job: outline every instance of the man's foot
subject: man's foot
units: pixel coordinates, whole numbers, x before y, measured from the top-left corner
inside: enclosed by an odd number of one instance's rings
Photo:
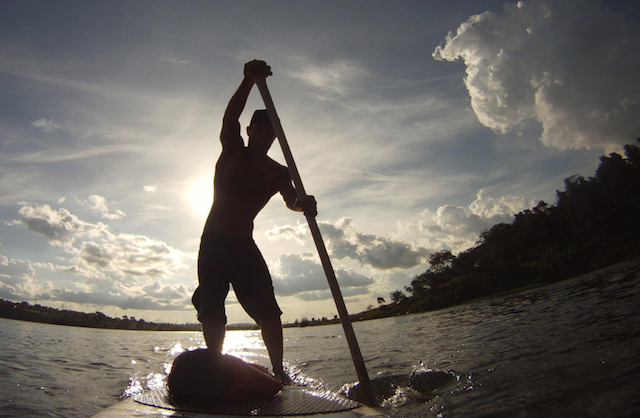
[[[292,379],[283,371],[279,373],[275,373],[275,376],[278,381],[284,386],[292,385],[293,383]]]

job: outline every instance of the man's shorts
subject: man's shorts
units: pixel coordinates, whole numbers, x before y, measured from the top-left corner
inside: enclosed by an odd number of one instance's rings
[[[231,284],[240,303],[246,312],[258,323],[262,320],[280,316],[282,313],[275,299],[272,281],[265,261],[252,238],[231,237],[209,232],[205,232],[202,237],[199,254],[198,265],[199,286],[194,293],[192,301],[198,312],[198,319],[201,323],[204,319],[215,318],[223,318],[226,324],[225,305],[225,300]]]

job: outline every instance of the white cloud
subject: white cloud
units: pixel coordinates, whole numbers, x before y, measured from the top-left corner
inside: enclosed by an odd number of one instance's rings
[[[158,189],[159,188],[155,185],[147,185],[143,187],[144,192],[151,193],[157,193]]]
[[[37,289],[34,280],[36,273],[29,261],[17,259],[13,259],[0,254],[0,298],[13,299],[28,298],[34,295]]]
[[[328,300],[334,298],[330,290],[326,289],[321,291],[301,293],[298,297],[302,300],[307,301],[315,301]],[[356,288],[341,288],[341,293],[344,298],[361,295],[368,294],[370,293],[369,289],[364,287],[358,287]]]
[[[278,296],[295,296],[303,300],[317,300],[330,299],[332,295],[328,289],[328,285],[323,266],[310,254],[294,254],[290,255],[281,255],[278,264],[272,267],[274,291]],[[344,296],[368,293],[367,287],[374,283],[373,279],[351,270],[336,268],[335,274]]]
[[[109,210],[106,204],[106,200],[103,196],[95,195],[91,195],[88,199],[93,209],[100,212],[108,212]]]
[[[34,263],[36,267],[55,273],[68,273],[75,288],[59,288],[50,283],[46,287],[33,281],[35,273],[29,262],[12,261],[0,256],[0,279],[3,294],[11,294],[13,298],[50,300],[114,306],[122,308],[151,309],[185,309],[191,293],[181,284],[170,283],[178,272],[189,267],[188,262],[195,260],[195,256],[181,251],[161,241],[142,235],[112,232],[102,223],[93,224],[82,220],[63,208],[56,210],[47,205],[35,206],[24,204],[19,213],[22,217],[9,225],[24,225],[29,230],[45,237],[51,244],[64,249],[64,255],[58,257],[62,263]],[[95,195],[90,198],[94,209],[101,211],[107,209],[103,198]],[[16,273],[18,267],[24,270],[22,276]],[[16,280],[20,280],[23,287],[16,287]]]
[[[127,215],[121,210],[117,210],[111,213],[106,203],[106,198],[102,196],[98,195],[91,195],[88,199],[90,206],[95,210],[100,213],[103,218],[111,220],[116,220],[121,219]]]
[[[110,240],[97,243],[92,241],[85,241],[72,251],[74,264],[80,269],[116,279],[120,277],[128,277],[150,279],[168,279],[173,277],[176,271],[186,268],[185,262],[193,257],[160,241],[154,240],[146,236],[127,234],[116,234]]]
[[[71,246],[77,237],[84,236],[90,236],[94,237],[107,236],[110,234],[106,225],[101,223],[93,224],[81,220],[66,209],[62,208],[55,210],[46,204],[39,206],[35,206],[25,203],[18,212],[21,218],[8,223],[10,225],[22,224],[30,231],[37,233],[46,237],[52,245],[65,246]]]
[[[410,243],[358,232],[351,226],[352,218],[343,218],[335,224],[321,223],[321,228],[326,235],[329,249],[336,259],[349,258],[359,261],[363,265],[369,266],[377,270],[406,269],[415,267],[422,263],[429,253],[428,249]]]
[[[324,221],[318,224],[326,241],[328,253],[336,259],[350,258],[377,270],[404,269],[415,267],[421,263],[429,253],[428,249],[417,247],[410,243],[358,232],[352,226],[352,218],[345,217],[332,224]],[[301,243],[305,242],[304,237],[309,234],[308,227],[299,224],[295,226],[277,226],[266,233],[271,241],[279,238],[293,240]]]
[[[290,72],[290,76],[300,79],[309,86],[315,89],[318,93],[318,98],[330,96],[345,96],[349,91],[354,82],[362,80],[369,75],[369,71],[353,60],[341,59],[337,59],[333,61],[320,64],[305,65],[299,70],[295,72]]]
[[[531,207],[535,203],[518,196],[507,196],[496,199],[488,195],[485,189],[481,189],[476,196],[476,200],[469,205],[469,207],[472,213],[486,219],[492,220],[496,223],[508,221],[504,218],[512,219],[512,215],[522,211]],[[497,217],[496,220],[491,218]]]
[[[147,295],[132,295],[125,292],[101,291],[81,292],[77,292],[66,289],[60,289],[54,288],[45,293],[40,294],[36,296],[39,300],[46,300],[77,303],[98,306],[113,306],[123,309],[152,310],[188,310],[193,309],[186,295],[180,298],[175,299],[157,298]]]
[[[283,226],[276,226],[272,229],[265,232],[266,237],[271,241],[274,241],[278,239],[283,239],[293,241],[303,246],[305,242],[305,238],[308,234],[308,228],[306,224],[302,224],[298,222],[296,226],[287,225]]]
[[[561,149],[598,147],[614,148],[633,140],[640,130],[640,78],[636,77],[640,70],[640,60],[636,51],[640,50],[640,35],[635,28],[629,28],[621,16],[602,8],[597,0],[570,0],[562,1],[531,0],[506,4],[502,15],[489,12],[471,17],[459,27],[456,34],[450,33],[433,54],[435,59],[453,61],[461,58],[467,67],[465,83],[469,91],[473,108],[479,121],[486,126],[503,133],[526,126],[532,120],[538,121],[544,129],[540,139],[545,145]]]
[[[434,212],[426,210],[421,213],[421,218],[416,224],[400,225],[402,231],[401,236],[412,237],[424,246],[441,249],[447,248],[457,252],[465,250],[474,245],[480,232],[502,222],[509,223],[513,221],[514,214],[529,208],[536,203],[517,196],[508,196],[497,198],[491,196],[482,188],[476,195],[476,199],[466,208],[461,206],[445,205],[441,206]]]
[[[52,119],[47,120],[47,119],[43,117],[31,123],[32,126],[39,129],[44,133],[51,133],[58,130],[62,129],[62,125],[56,122]]]

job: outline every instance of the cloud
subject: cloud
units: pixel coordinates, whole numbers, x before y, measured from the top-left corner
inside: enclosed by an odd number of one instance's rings
[[[350,258],[377,270],[404,269],[415,267],[422,263],[429,253],[428,249],[417,247],[412,244],[374,235],[357,232],[352,226],[352,218],[343,217],[334,224],[324,222],[318,223],[327,244],[327,249],[332,257],[336,259]],[[266,233],[268,238],[272,240],[280,238],[304,242],[304,236],[309,233],[307,226],[298,224],[297,226],[277,226]]]
[[[32,126],[39,129],[44,133],[51,133],[58,130],[62,129],[62,125],[56,122],[52,119],[47,120],[46,118],[41,118],[31,123]]]
[[[147,185],[143,187],[144,192],[151,193],[157,193],[158,189],[159,188],[155,185]]]
[[[157,60],[158,63],[169,64],[190,64],[190,61],[173,57],[169,56],[163,56]]]
[[[448,61],[463,60],[467,68],[465,81],[476,116],[481,123],[494,130],[503,133],[526,127],[533,121],[540,123],[543,130],[540,139],[544,145],[561,149],[574,149],[595,147],[614,148],[629,142],[640,130],[640,78],[636,77],[640,70],[640,36],[637,27],[630,28],[620,15],[602,8],[597,0],[570,0],[562,1],[530,0],[505,4],[503,15],[487,12],[471,17],[459,27],[455,34],[449,33],[445,41],[432,52],[435,59]]]
[[[413,239],[425,246],[432,248],[449,249],[458,252],[468,249],[476,243],[480,232],[502,222],[511,223],[514,218],[514,214],[533,206],[536,203],[517,196],[505,196],[496,199],[488,194],[485,189],[480,189],[475,199],[468,207],[456,206],[447,204],[439,207],[435,212],[426,210],[421,213],[421,219],[415,224],[401,225],[402,235],[408,239]]]
[[[298,297],[302,300],[307,301],[315,301],[332,299],[333,295],[329,289],[321,291],[301,293]],[[341,288],[341,293],[344,298],[366,294],[369,294],[370,292],[368,288],[361,287],[359,288]]]
[[[108,241],[98,243],[91,241],[85,241],[77,248],[72,251],[74,255],[73,261],[77,267],[91,272],[100,273],[104,276],[121,277],[159,278],[167,279],[173,277],[175,271],[186,268],[185,261],[193,257],[160,241],[155,240],[145,236],[128,234],[116,234]]]
[[[102,196],[96,195],[91,195],[88,199],[90,206],[95,210],[101,213],[101,216],[106,219],[113,220],[121,219],[127,215],[121,210],[117,210],[113,213],[110,213],[109,209],[106,204],[106,198]]]
[[[471,212],[480,217],[496,223],[503,222],[507,222],[507,219],[512,219],[512,215],[531,207],[533,203],[524,198],[517,196],[507,196],[496,199],[488,195],[485,189],[480,189],[476,196],[476,200],[469,205]]]
[[[11,299],[20,299],[26,296],[29,297],[33,296],[37,290],[34,280],[36,273],[29,261],[17,259],[13,259],[0,254],[0,298]]]
[[[429,255],[429,250],[412,244],[370,234],[365,234],[355,231],[351,224],[352,218],[342,218],[335,224],[321,223],[320,227],[327,238],[329,250],[336,259],[349,258],[359,261],[363,265],[369,266],[377,270],[406,269],[418,266]]]
[[[38,294],[36,298],[40,300],[45,300],[76,303],[98,306],[112,306],[127,310],[129,309],[146,310],[186,310],[193,309],[186,294],[181,296],[183,297],[170,299],[166,298],[156,298],[145,294],[133,296],[124,292],[113,293],[109,291],[76,292],[66,289],[52,289],[45,293]]]
[[[35,297],[42,300],[47,300],[116,306],[125,309],[185,309],[191,293],[182,284],[167,283],[175,278],[178,271],[188,268],[188,261],[195,261],[195,256],[181,251],[161,241],[142,235],[112,232],[104,223],[93,224],[82,220],[64,208],[56,210],[47,205],[34,206],[25,203],[19,212],[22,217],[8,224],[13,225],[23,225],[29,230],[45,237],[52,245],[64,249],[64,254],[58,257],[61,263],[34,263],[35,266],[51,273],[59,273],[71,275],[74,288],[59,288],[51,283],[45,285],[32,281],[36,274],[29,262],[20,262],[0,256],[0,292],[14,299],[29,299]],[[93,208],[100,212],[107,209],[102,197],[94,195],[89,198]],[[20,276],[17,272],[19,267],[23,272]],[[23,287],[17,287],[21,282]]]
[[[142,282],[123,283],[122,281],[104,281],[100,283],[101,287],[82,292],[69,291],[68,289],[53,289],[48,293],[52,300],[66,301],[96,305],[108,305],[126,309],[159,310],[179,310],[192,309],[191,300],[191,292],[181,284],[164,284],[157,280],[147,280]],[[45,294],[39,297],[44,298]]]
[[[297,242],[301,245],[304,245],[305,241],[305,238],[308,234],[308,227],[304,224],[299,223],[295,226],[288,225],[282,226],[276,226],[271,230],[266,231],[265,236],[271,241],[279,239],[283,239]]]
[[[39,206],[35,206],[25,203],[18,211],[20,218],[8,223],[8,225],[16,225],[21,224],[31,231],[46,237],[52,245],[65,246],[71,246],[77,237],[86,236],[98,237],[101,236],[108,236],[110,233],[106,225],[101,223],[93,224],[81,220],[66,209],[62,208],[55,210],[46,204]]]
[[[337,96],[345,96],[350,91],[350,87],[356,82],[361,80],[369,76],[369,71],[354,61],[345,59],[337,59],[330,62],[320,64],[306,65],[302,66],[298,71],[288,73],[293,77],[299,79],[316,91],[318,98],[327,98]]]
[[[303,300],[317,300],[330,299],[332,295],[328,289],[328,284],[323,267],[316,260],[311,254],[294,254],[290,255],[281,255],[278,263],[272,269],[274,278],[273,282],[275,293],[280,296],[295,296]],[[368,293],[367,286],[374,283],[373,279],[353,271],[337,268],[335,274],[344,296]]]

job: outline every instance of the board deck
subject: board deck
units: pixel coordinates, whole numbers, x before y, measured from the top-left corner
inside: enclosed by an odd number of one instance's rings
[[[262,416],[269,417],[284,417],[311,416],[319,418],[383,418],[387,416],[378,411],[330,392],[320,392],[297,386],[285,386],[282,391],[270,399],[254,401],[228,401],[203,404],[182,402],[173,398],[163,389],[146,392],[120,402],[100,412],[93,418],[160,417],[179,417],[186,418]]]

